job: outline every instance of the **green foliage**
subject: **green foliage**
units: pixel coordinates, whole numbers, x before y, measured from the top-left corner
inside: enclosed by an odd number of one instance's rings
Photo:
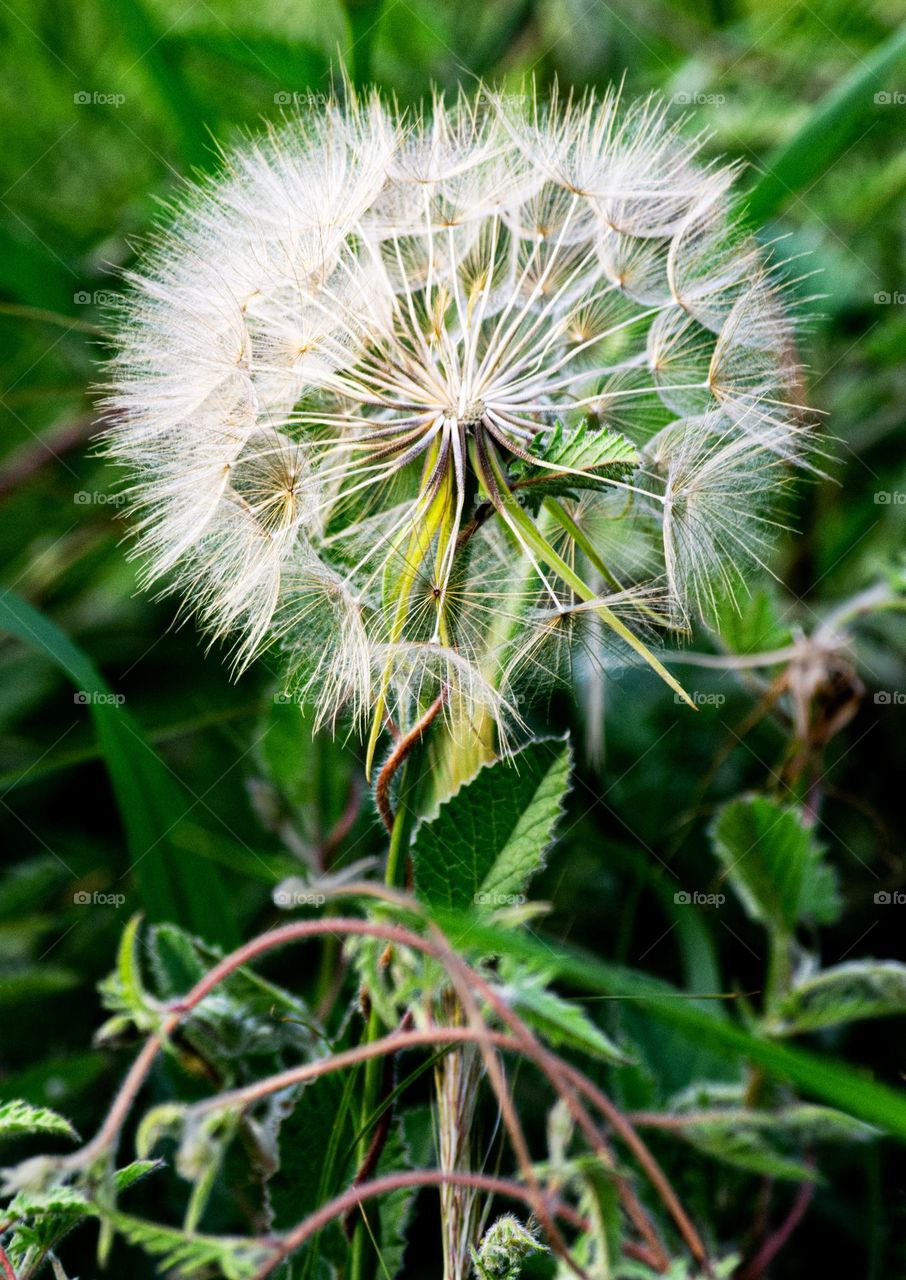
[[[578,428],[567,434],[559,420],[552,431],[540,438],[531,451],[536,463],[518,460],[512,471],[516,486],[538,496],[568,495],[586,489],[600,489],[608,487],[601,473],[611,480],[627,478],[639,464],[639,454],[632,442],[609,426],[596,426],[586,418]]]
[[[801,922],[810,919],[820,923],[832,923],[839,915],[841,905],[834,870],[824,861],[824,852],[799,810],[759,795],[733,801],[721,809],[712,828],[713,848],[724,867],[727,878],[752,918],[771,928],[790,932]]]
[[[766,169],[746,198],[746,214],[759,225],[776,213],[789,198],[833,166],[865,127],[870,105],[879,93],[893,99],[887,82],[906,58],[906,26],[895,31],[847,76],[841,79],[818,104],[806,120],[767,161]]]
[[[864,1141],[877,1135],[876,1130],[837,1110],[810,1104],[791,1104],[769,1109],[757,1109],[744,1106],[743,1090],[693,1087],[672,1101],[671,1111],[678,1121],[677,1131],[683,1139],[698,1150],[723,1163],[752,1172],[783,1179],[811,1180],[820,1176],[814,1164],[804,1161],[803,1153],[814,1150],[816,1143]]]
[[[153,918],[177,920],[208,934],[213,940],[229,943],[235,941],[236,933],[221,880],[215,868],[193,869],[168,838],[173,827],[190,805],[176,779],[143,739],[140,730],[88,658],[60,629],[9,591],[0,600],[0,629],[45,652],[65,673],[77,690],[77,701],[88,704],[121,812],[131,859],[145,907]]]
[[[56,1134],[76,1139],[77,1135],[69,1121],[48,1108],[36,1107],[19,1100],[0,1103],[0,1139],[14,1137],[24,1134]]]
[[[357,86],[373,77],[407,103],[435,84],[449,90],[478,72],[516,88],[524,71],[568,87],[626,79],[626,96],[661,90],[682,130],[707,129],[706,155],[744,160],[754,177],[739,206],[753,226],[767,218],[812,325],[796,333],[808,402],[827,414],[836,484],[821,477],[794,495],[788,523],[803,534],[769,563],[785,587],[763,577],[714,635],[698,632],[688,647],[751,657],[802,641],[874,581],[890,581],[902,541],[904,268],[901,72],[906,32],[892,6],[675,5],[590,7],[568,3],[345,3],[335,0],[185,7],[176,0],[82,0],[63,21],[47,0],[19,0],[1,21],[4,220],[0,233],[5,587],[2,614],[11,642],[0,647],[0,773],[4,846],[13,865],[0,889],[1,1077],[9,1146],[70,1148],[71,1126],[94,1133],[143,1036],[228,946],[274,924],[271,890],[281,877],[310,872],[362,775],[354,746],[339,734],[312,742],[297,706],[275,702],[268,660],[235,687],[166,603],[139,597],[123,552],[112,477],[88,446],[111,279],[192,164],[209,171],[241,128],[279,123],[296,94],[323,93],[339,49]],[[615,1099],[684,1121],[650,1142],[711,1247],[714,1276],[729,1276],[740,1261],[713,1242],[749,1240],[761,1176],[825,1178],[773,1270],[882,1277],[904,1274],[902,1232],[884,1193],[896,1182],[894,1144],[867,1149],[857,1119],[906,1138],[896,1035],[906,999],[903,965],[864,956],[899,954],[902,912],[873,895],[902,888],[896,847],[904,741],[893,697],[906,686],[902,621],[888,602],[835,625],[797,666],[693,669],[699,699],[693,726],[635,673],[614,673],[607,650],[575,658],[581,713],[557,700],[535,727],[550,734],[571,725],[578,768],[568,795],[559,744],[536,749],[514,775],[492,764],[420,830],[412,850],[417,888],[464,956],[479,964],[544,1041],[585,1062]],[[187,1109],[206,1096],[359,1042],[359,978],[384,991],[388,1018],[443,983],[439,971],[398,951],[343,970],[349,952],[333,939],[254,975],[245,969],[187,1019],[156,1064],[134,1117],[173,1106],[164,1156],[108,1175],[85,1169],[62,1185],[56,1156],[36,1157],[2,1243],[20,1280],[56,1275],[96,1277],[97,1220],[117,1234],[109,1275],[252,1276],[267,1256],[248,1236],[285,1228],[350,1184],[363,1073],[331,1075],[251,1109],[233,1134],[212,1124],[183,1170],[210,1174],[187,1188],[175,1166]],[[612,1176],[564,1154],[562,1185],[592,1229],[576,1236],[576,1258],[592,1276],[652,1280],[651,1268],[624,1255],[627,1234]],[[616,416],[564,456],[556,428],[545,438],[546,462],[587,471],[585,478],[518,463],[511,474],[531,504],[631,471]],[[426,1094],[432,1053],[397,1062],[393,1126],[379,1171],[438,1162]],[[368,1213],[390,1276],[439,1269],[424,1247],[434,1195],[419,1200],[419,1252],[402,1250],[412,1197],[404,1190]],[[126,912],[73,904],[74,892],[117,890],[160,931],[131,924],[102,995],[110,1016],[97,1051],[86,1050],[98,1016],[94,985],[110,967]],[[467,910],[506,850],[498,885],[556,904],[549,917]],[[279,1279],[320,1280],[350,1262],[345,1236],[332,1226]],[[541,1132],[549,1100],[527,1069],[508,1074],[529,1135]],[[362,814],[333,853],[341,864],[384,854],[383,834]],[[732,891],[720,910],[674,904],[677,889],[714,889],[715,859]],[[487,1167],[513,1172],[482,1111],[474,1126]],[[73,710],[73,688],[105,696],[123,690],[129,710],[98,698]],[[668,1280],[693,1280],[700,1267],[679,1255],[668,1262]],[[514,811],[538,816],[513,853]],[[654,1196],[645,1205],[671,1244],[677,1237]],[[191,1236],[178,1224],[191,1196],[202,1223]],[[772,1228],[795,1191],[775,1189]],[[770,1083],[746,1106],[738,1081]],[[847,707],[859,719],[820,736]],[[552,1261],[534,1258],[525,1271],[550,1273]],[[766,981],[765,935],[778,978]],[[686,1107],[721,1113],[693,1124]],[[120,105],[76,99],[121,93]],[[329,645],[330,622],[312,620]]]
[[[570,1047],[599,1060],[624,1064],[632,1060],[599,1028],[576,1000],[568,1000],[551,990],[549,975],[533,972],[522,965],[507,962],[504,957],[500,966],[501,975],[506,981],[504,994],[512,1008],[548,1043],[555,1047]]]
[[[906,1006],[906,965],[898,962],[863,959],[840,964],[804,978],[795,983],[776,1011],[779,1029],[787,1035],[847,1024],[862,1019],[902,1015]]]
[[[496,1220],[483,1236],[477,1250],[472,1249],[472,1260],[478,1280],[518,1280],[524,1261],[538,1252],[547,1252],[546,1248],[533,1231],[512,1215],[504,1215]]]
[[[474,903],[501,907],[520,899],[530,879],[541,869],[568,787],[570,755],[565,743],[546,740],[531,743],[516,754],[513,761],[498,761],[485,767],[440,806],[438,813],[420,825],[413,840],[412,853],[417,894],[428,904],[462,908]]]

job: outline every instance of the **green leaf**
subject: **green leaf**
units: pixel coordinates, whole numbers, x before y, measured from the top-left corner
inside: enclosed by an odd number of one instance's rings
[[[823,851],[797,808],[782,805],[763,796],[749,796],[729,803],[719,811],[711,831],[714,851],[725,867],[727,877],[751,917],[769,928],[791,932],[802,919],[809,918],[821,923],[830,923],[836,919],[841,908],[835,873],[823,860]]]
[[[710,1093],[718,1104],[725,1101],[734,1090],[716,1090],[707,1085],[691,1088],[673,1100],[669,1113],[672,1131],[704,1154],[732,1166],[768,1176],[792,1180],[813,1180],[818,1177],[816,1169],[806,1162],[800,1154],[818,1142],[846,1142],[863,1141],[877,1136],[877,1130],[837,1110],[812,1104],[793,1104],[770,1110],[758,1110],[739,1105],[708,1105]]]
[[[526,972],[523,967],[503,963],[502,971],[508,982],[503,994],[508,1004],[553,1047],[567,1046],[602,1060],[623,1065],[632,1061],[631,1057],[623,1052],[591,1020],[578,1002],[568,1001],[549,988],[547,974]]]
[[[530,489],[534,493],[547,495],[568,494],[576,490],[607,488],[602,472],[612,479],[620,479],[631,473],[639,464],[639,454],[632,442],[610,427],[596,427],[586,419],[576,428],[567,431],[559,420],[553,430],[542,438],[533,451],[537,465],[519,459],[512,469],[513,478],[519,489]]]
[[[560,739],[531,742],[509,761],[503,759],[482,767],[475,776],[439,806],[436,815],[420,823],[411,846],[417,895],[427,903],[462,908],[477,901],[494,906],[505,904],[522,893],[529,880],[542,866],[568,786],[570,763],[569,747]]]
[[[379,1274],[394,1280],[402,1269],[410,1220],[415,1199],[415,1193],[412,1188],[403,1187],[382,1197],[379,1203],[380,1249]],[[377,1171],[378,1176],[396,1172],[413,1167],[402,1135],[400,1121],[391,1122],[390,1132]]]
[[[231,947],[239,941],[234,913],[216,868],[188,857],[170,841],[169,832],[193,804],[177,780],[146,742],[138,726],[114,695],[88,656],[47,618],[11,591],[0,597],[0,627],[51,659],[65,673],[88,706],[103,753],[126,834],[130,864],[144,908],[151,919],[171,919],[210,939]]]
[[[178,1229],[163,1226],[120,1213],[114,1213],[108,1218],[118,1233],[158,1260],[161,1273],[186,1280],[203,1275],[216,1274],[226,1280],[252,1280],[271,1254],[270,1250],[259,1242],[238,1237],[199,1235],[186,1235]]]
[[[331,1148],[344,1154],[353,1146],[355,1136],[348,1109],[343,1110],[344,1081],[338,1073],[317,1078],[305,1086],[297,1096],[291,1113],[281,1124],[279,1138],[279,1167],[268,1181],[268,1194],[276,1228],[289,1228],[338,1192],[349,1172],[341,1161],[325,1159]],[[328,1181],[323,1177],[328,1162],[333,1166]]]
[[[863,1019],[906,1014],[906,965],[898,962],[863,959],[838,965],[796,984],[790,993],[780,1002],[777,1012],[779,1023],[778,1030],[785,1034],[794,1034],[843,1024]]]
[[[760,224],[775,214],[795,192],[810,186],[843,155],[852,140],[868,129],[876,91],[889,91],[888,76],[906,54],[906,24],[896,30],[866,58],[859,58],[853,72],[837,84],[817,105],[806,121],[781,148],[769,157],[764,165],[765,171],[742,202],[747,216],[754,224]]]
[[[121,1169],[117,1170],[114,1176],[114,1186],[117,1193],[126,1190],[163,1166],[159,1160],[145,1160],[135,1161]]]
[[[34,1106],[17,1099],[0,1105],[0,1138],[8,1138],[39,1133],[63,1135],[77,1141],[78,1134],[68,1120],[48,1108]]]
[[[717,629],[724,646],[734,654],[753,654],[785,648],[791,641],[791,632],[781,619],[779,607],[773,593],[765,588],[760,588],[736,600],[727,598],[722,604]]]

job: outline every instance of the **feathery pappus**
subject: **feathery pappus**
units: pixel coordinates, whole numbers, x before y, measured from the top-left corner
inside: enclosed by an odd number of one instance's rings
[[[178,593],[213,637],[231,639],[238,669],[268,646],[281,655],[288,689],[311,702],[321,723],[347,712],[370,733],[370,755],[388,718],[405,728],[443,691],[448,719],[496,725],[501,745],[533,691],[562,676],[577,636],[608,650],[608,661],[641,660],[682,693],[651,647],[651,633],[713,612],[770,544],[777,501],[809,433],[797,406],[793,332],[781,286],[763,251],[730,213],[734,168],[701,162],[701,138],[685,138],[654,99],[625,104],[619,95],[504,95],[483,89],[403,114],[372,95],[312,105],[226,156],[220,175],[191,188],[139,268],[121,308],[109,398],[108,452],[126,468],[144,581]]]

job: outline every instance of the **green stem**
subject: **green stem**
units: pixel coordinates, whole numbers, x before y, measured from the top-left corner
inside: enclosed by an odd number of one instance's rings
[[[416,743],[401,769],[397,806],[390,838],[384,881],[389,888],[404,888],[410,838],[419,812],[418,805],[424,779],[427,775],[427,745],[423,740]],[[373,1123],[378,1113],[380,1085],[383,1069],[383,1059],[374,1058],[365,1063],[359,1129],[360,1135],[356,1155],[356,1167],[360,1169],[368,1154]],[[374,1269],[369,1247],[375,1240],[370,1240],[366,1222],[360,1220],[356,1225],[351,1245],[350,1280],[368,1280]],[[369,1044],[379,1039],[382,1033],[381,1018],[373,1006],[370,1010],[363,1043]]]

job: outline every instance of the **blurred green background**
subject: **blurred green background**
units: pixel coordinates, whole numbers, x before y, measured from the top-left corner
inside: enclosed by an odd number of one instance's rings
[[[186,175],[217,167],[216,147],[291,110],[295,98],[329,90],[332,64],[409,102],[428,91],[486,79],[601,86],[625,78],[627,95],[660,91],[691,130],[708,129],[707,153],[745,160],[753,214],[794,265],[801,295],[821,294],[802,339],[806,402],[823,412],[831,476],[802,487],[775,565],[780,582],[760,586],[733,639],[741,651],[776,647],[839,600],[897,573],[906,511],[906,43],[898,0],[789,3],[784,0],[458,0],[78,0],[0,0],[0,375],[2,524],[0,528],[0,821],[8,875],[0,892],[0,1093],[54,1104],[89,1132],[125,1060],[89,1045],[100,1015],[95,983],[110,967],[118,934],[133,910],[173,917],[218,941],[231,942],[276,919],[269,892],[303,852],[325,839],[347,806],[355,818],[341,848],[344,860],[380,853],[383,843],[367,799],[358,804],[355,748],[325,739],[311,745],[294,709],[276,702],[267,660],[233,686],[218,653],[205,653],[192,627],[179,628],[175,604],[135,595],[135,569],[126,561],[114,474],[92,451],[96,387],[103,377],[105,303],[141,239]],[[744,789],[774,784],[790,735],[783,711],[755,722],[760,692],[732,677],[695,672],[698,690],[719,693],[690,726],[654,678],[632,671],[607,682],[604,752],[581,751],[571,814],[541,893],[557,900],[553,928],[615,960],[725,991],[759,988],[762,939],[736,907],[696,930],[677,928],[671,890],[713,888],[716,871],[702,834],[714,805]],[[858,705],[850,722],[820,750],[821,829],[841,878],[847,909],[818,942],[824,961],[902,954],[906,906],[876,904],[875,893],[906,888],[902,839],[906,654],[902,626],[890,615],[866,619],[857,640]],[[889,1280],[904,1246],[904,1178],[883,1145],[842,1158],[774,1275],[824,1272]],[[830,1047],[892,1084],[900,1081],[906,1045],[882,1022],[839,1035]],[[549,723],[597,742],[602,714],[591,696],[577,715],[565,696],[549,705]],[[689,1066],[664,1042],[662,1073],[681,1085]],[[22,611],[8,588],[42,615]]]

